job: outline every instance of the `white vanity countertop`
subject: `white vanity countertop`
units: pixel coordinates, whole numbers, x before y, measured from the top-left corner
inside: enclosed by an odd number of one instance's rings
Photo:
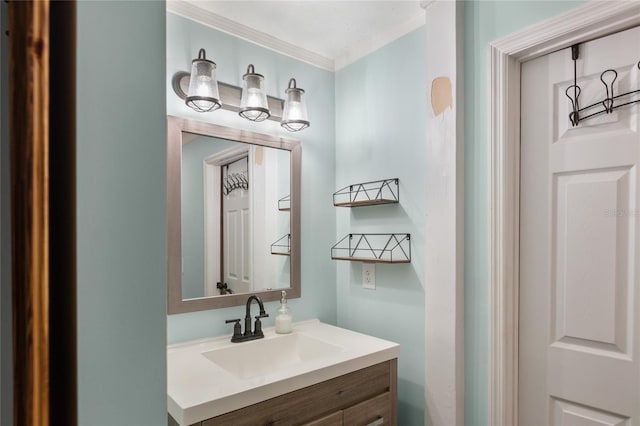
[[[168,412],[182,426],[188,425],[330,379],[398,357],[399,345],[395,343],[326,324],[316,320],[294,323],[293,332],[303,338],[307,336],[336,347],[327,354],[299,362],[282,365],[272,371],[243,378],[233,374],[210,360],[203,354],[211,351],[245,347],[248,351],[252,351],[251,343],[291,336],[276,334],[273,327],[264,328],[265,339],[239,343],[230,343],[230,335],[192,341],[168,346],[167,360]],[[250,356],[255,364],[261,363],[261,353],[257,351]]]

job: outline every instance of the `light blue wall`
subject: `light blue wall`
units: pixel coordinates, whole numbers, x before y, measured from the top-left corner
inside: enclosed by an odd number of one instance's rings
[[[166,425],[166,255],[165,182],[166,122],[164,82],[165,52],[165,2],[105,2],[77,2],[77,163],[78,383],[79,425]]]
[[[302,146],[302,219],[301,223],[302,245],[302,298],[289,301],[295,320],[316,318],[332,324],[336,324],[335,264],[330,259],[329,252],[335,233],[335,214],[331,201],[335,178],[334,74],[178,16],[167,13],[167,61],[166,66],[167,114],[299,140]],[[267,94],[283,97],[289,78],[295,77],[299,87],[306,89],[311,127],[299,133],[290,133],[280,128],[278,123],[271,121],[252,123],[229,111],[200,114],[190,109],[173,93],[170,83],[171,77],[176,71],[189,69],[200,48],[206,48],[208,58],[217,63],[217,76],[220,81],[240,86],[248,63],[254,64],[256,72],[264,74]],[[224,320],[237,317],[245,307],[220,309],[168,316],[168,342],[176,342],[232,332]],[[267,312],[273,315],[262,322],[267,326],[273,325],[277,302],[267,303]]]
[[[408,426],[424,424],[424,294],[423,271],[425,215],[426,145],[426,50],[425,31],[423,27],[406,35],[336,73],[336,183],[338,188],[355,183],[394,177],[400,178],[400,204],[352,208],[336,208],[337,221],[336,238],[341,238],[350,232],[411,233],[412,262],[408,264],[376,265],[376,290],[362,289],[362,262],[337,262],[338,325],[347,328],[400,343],[401,351],[399,360],[398,399],[399,425]]]
[[[577,6],[582,2],[568,1],[482,1],[465,1],[465,37],[464,67],[465,77],[465,223],[465,382],[465,423],[469,426],[488,425],[488,371],[489,365],[488,350],[489,328],[488,295],[488,252],[489,224],[488,187],[489,183],[487,122],[488,86],[487,44],[493,40]]]
[[[3,1],[0,5],[0,127],[0,425],[13,425],[13,417],[12,332],[11,255],[10,179],[9,158],[9,123],[8,92],[8,37],[4,34],[8,28],[7,3]]]

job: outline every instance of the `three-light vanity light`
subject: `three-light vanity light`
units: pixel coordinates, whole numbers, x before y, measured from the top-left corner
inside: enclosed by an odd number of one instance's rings
[[[281,110],[281,126],[289,131],[294,132],[307,128],[310,124],[303,89],[297,87],[296,80],[291,78],[285,91],[286,100],[271,97],[266,95],[263,75],[256,73],[253,64],[249,64],[243,78],[242,88],[216,81],[216,63],[206,58],[206,51],[200,48],[197,59],[193,59],[191,73],[179,72],[175,74],[172,81],[174,90],[181,98],[185,99],[186,105],[198,112],[210,112],[221,108],[237,111],[240,116],[250,121],[259,122],[268,119],[277,120],[278,116],[274,114],[270,108],[270,104]],[[182,80],[189,77],[188,90],[186,94],[181,88]]]

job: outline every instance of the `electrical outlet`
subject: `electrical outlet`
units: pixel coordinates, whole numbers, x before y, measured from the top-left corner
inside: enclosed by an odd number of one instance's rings
[[[363,265],[363,276],[362,274],[363,279],[362,284],[363,288],[368,289],[375,289],[375,263],[368,263],[366,261]]]

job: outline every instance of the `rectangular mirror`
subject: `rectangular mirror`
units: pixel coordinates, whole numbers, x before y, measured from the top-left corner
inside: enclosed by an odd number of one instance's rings
[[[289,298],[300,297],[300,146],[298,141],[243,131],[207,123],[169,116],[168,123],[167,167],[168,257],[168,314],[174,314],[243,304],[249,294],[258,294],[264,302],[279,299],[281,290],[286,290]]]

